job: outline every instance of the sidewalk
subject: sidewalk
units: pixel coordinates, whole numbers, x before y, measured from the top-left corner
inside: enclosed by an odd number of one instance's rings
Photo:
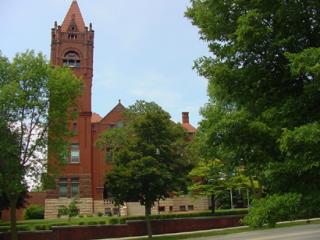
[[[220,228],[216,229],[204,230],[188,232],[170,233],[166,234],[162,234],[152,235],[155,237],[171,236],[186,235],[200,233],[205,233],[216,232],[233,229],[243,229],[250,228],[247,226],[240,226],[238,227]],[[291,221],[285,221],[276,223],[278,224],[295,223],[301,222],[305,222],[308,220],[313,221],[320,220],[320,218],[312,218],[310,219],[303,219]],[[128,237],[120,238],[115,238],[99,239],[102,240],[131,240],[143,238],[148,236],[146,235],[143,236]]]

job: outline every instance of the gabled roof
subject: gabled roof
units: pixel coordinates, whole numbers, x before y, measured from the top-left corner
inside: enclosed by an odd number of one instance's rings
[[[196,132],[196,128],[194,127],[189,123],[182,123],[182,127],[189,133],[195,133]]]
[[[91,123],[96,123],[101,121],[102,119],[102,117],[98,114],[94,112],[92,112],[91,121]]]
[[[85,29],[85,24],[81,14],[80,9],[76,0],[73,0],[73,1],[66,16],[65,17],[61,27],[61,31],[63,32],[67,32],[70,25],[72,23],[76,25],[77,29],[79,32],[83,32]]]
[[[126,109],[122,104],[120,100],[119,100],[118,104],[108,113],[105,115],[101,121],[107,120],[108,121],[107,119],[114,113],[121,113]]]

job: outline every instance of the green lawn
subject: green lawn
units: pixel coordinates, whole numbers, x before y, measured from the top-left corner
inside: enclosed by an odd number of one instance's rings
[[[110,218],[112,222],[113,221],[118,218],[114,218],[106,216],[100,216],[102,217],[94,216],[92,217],[74,217],[69,220],[68,218],[50,219],[28,220],[18,221],[17,224],[19,227],[20,225],[22,230],[42,230],[51,229],[49,228],[53,226],[72,225],[89,225],[106,224],[110,224]],[[6,231],[9,226],[10,222],[2,222],[4,223],[0,223],[0,232],[2,231]]]

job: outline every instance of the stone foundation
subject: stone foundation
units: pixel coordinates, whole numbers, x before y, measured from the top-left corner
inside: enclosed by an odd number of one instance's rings
[[[45,202],[45,219],[53,219],[58,218],[58,211],[59,207],[64,206],[68,206],[72,200],[72,198],[60,198],[56,199],[46,199]],[[93,202],[92,198],[79,198],[81,199],[77,199],[77,206],[80,210],[80,214],[84,215],[93,214]]]
[[[81,198],[76,201],[78,201],[77,205],[80,210],[80,214],[84,215],[93,214],[97,215],[100,213],[104,214],[119,215],[119,211],[121,216],[139,216],[145,214],[145,208],[140,203],[136,202],[128,202],[124,205],[119,208],[113,204],[111,200],[94,200],[94,202],[92,198]],[[174,212],[188,212],[205,211],[209,209],[209,199],[206,197],[200,197],[194,198],[190,196],[181,196],[177,197],[169,198],[159,201],[152,209],[151,214],[166,214]],[[46,199],[45,204],[45,218],[47,219],[58,218],[58,210],[60,206],[68,206],[72,200],[71,198],[60,198],[56,199]]]

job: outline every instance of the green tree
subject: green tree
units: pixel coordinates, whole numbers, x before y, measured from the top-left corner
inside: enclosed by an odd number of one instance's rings
[[[164,111],[156,104],[152,102],[137,101],[134,105],[130,106],[126,111],[122,128],[115,128],[107,131],[100,140],[100,145],[112,152],[112,170],[106,175],[106,186],[108,190],[112,195],[114,201],[118,206],[128,201],[137,201],[145,206],[145,212],[148,234],[151,238],[152,232],[150,222],[151,209],[154,203],[169,196],[175,192],[181,191],[185,185],[185,180],[187,173],[190,169],[190,163],[184,159],[183,154],[186,149],[185,133],[182,127],[172,122],[168,113]]]
[[[206,162],[202,161],[198,163],[198,164],[189,174],[192,180],[192,184],[189,186],[189,190],[196,195],[200,195],[209,196],[211,199],[211,210],[213,215],[215,211],[215,202],[229,187],[227,177],[225,173],[224,164],[220,160],[216,159],[211,161]]]
[[[22,207],[24,202],[24,198],[26,195],[26,184],[24,178],[24,169],[20,163],[20,154],[18,146],[18,138],[16,133],[12,132],[5,122],[0,120],[0,185],[0,194],[1,198],[0,202],[1,204],[0,209],[10,208],[11,230],[12,234],[12,239],[16,238],[15,234],[16,230],[16,207]]]
[[[4,151],[4,156],[1,160],[6,168],[2,170],[12,174],[9,179],[12,179],[11,184],[6,186],[6,182],[2,182],[1,188],[5,195],[9,198],[10,206],[10,212],[15,211],[15,207],[17,202],[17,197],[21,191],[20,185],[26,175],[30,179],[35,176],[39,176],[45,164],[49,142],[51,154],[55,156],[62,156],[66,153],[68,137],[70,133],[68,129],[68,123],[74,115],[74,109],[76,105],[76,100],[80,93],[81,85],[81,81],[76,78],[68,68],[53,67],[46,61],[44,56],[40,53],[36,55],[32,50],[16,55],[11,62],[0,54],[0,115],[2,120],[16,138],[13,144],[13,148],[17,151],[13,158],[5,157],[8,154],[13,154],[9,148],[7,154],[5,145],[1,146]],[[12,227],[12,239],[16,239],[15,229]],[[16,221],[11,212],[11,217],[12,224]],[[10,141],[10,134],[7,134],[8,138],[2,141]],[[51,134],[48,134],[49,129]]]
[[[317,134],[319,130],[319,77],[320,17],[319,13],[320,2],[316,0],[304,1],[293,0],[289,1],[281,0],[262,1],[226,0],[191,0],[191,5],[186,12],[186,16],[190,18],[193,24],[199,27],[201,38],[206,41],[213,56],[200,58],[195,62],[195,67],[201,75],[206,77],[209,81],[208,90],[210,101],[202,110],[204,118],[200,125],[200,130],[207,133],[204,138],[213,156],[228,161],[231,166],[244,166],[246,173],[252,180],[256,178],[264,185],[267,192],[281,193],[299,191],[305,197],[312,192],[319,191],[320,168],[319,159],[319,153],[316,147],[318,139]]]

